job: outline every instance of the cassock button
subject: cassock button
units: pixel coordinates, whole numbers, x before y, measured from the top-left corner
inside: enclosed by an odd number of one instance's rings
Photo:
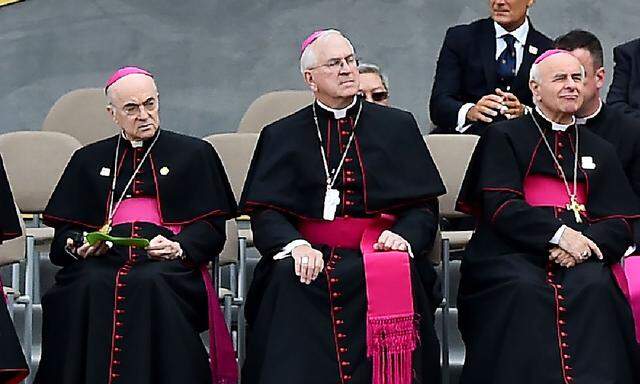
[[[559,148],[563,148],[564,146],[563,142],[558,142],[558,146]]]
[[[557,160],[563,160],[564,158],[562,154],[558,154],[557,158],[559,159]]]
[[[346,159],[345,157],[345,162],[347,163],[351,163],[353,160],[353,158],[347,157]]]

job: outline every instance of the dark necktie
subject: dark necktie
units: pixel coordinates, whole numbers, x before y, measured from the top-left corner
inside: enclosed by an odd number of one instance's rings
[[[502,37],[506,43],[506,47],[497,59],[497,74],[500,85],[505,86],[509,86],[511,85],[516,74],[516,62],[515,39],[513,35],[507,34]]]

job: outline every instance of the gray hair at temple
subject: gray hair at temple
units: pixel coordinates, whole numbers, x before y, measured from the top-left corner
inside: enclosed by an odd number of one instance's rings
[[[358,69],[360,74],[371,73],[379,75],[383,85],[386,91],[389,91],[389,79],[387,75],[381,71],[380,67],[374,64],[366,63],[360,63]]]
[[[319,36],[302,52],[300,59],[300,70],[303,75],[305,71],[317,65],[317,56],[315,52],[315,46],[317,42],[323,39],[332,34],[337,34],[345,38],[351,47],[354,52],[355,52],[354,48],[349,39],[344,36],[339,30],[332,29],[328,29],[321,32]]]

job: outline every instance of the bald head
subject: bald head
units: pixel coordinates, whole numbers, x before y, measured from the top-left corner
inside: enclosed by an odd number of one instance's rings
[[[109,103],[107,110],[111,115],[114,123],[122,129],[127,137],[132,140],[144,140],[153,137],[159,126],[159,109],[158,92],[154,79],[150,76],[143,74],[136,73],[127,75],[119,79],[110,85],[107,90],[107,96]]]
[[[549,118],[553,118],[553,116],[562,116],[564,120],[573,116],[583,103],[583,92],[584,69],[579,60],[568,52],[562,51],[548,56],[539,62],[533,65],[531,70],[530,87],[533,94],[534,101]],[[557,122],[562,121],[553,120]]]

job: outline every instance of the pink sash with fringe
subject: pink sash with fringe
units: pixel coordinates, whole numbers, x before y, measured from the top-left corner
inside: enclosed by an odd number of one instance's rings
[[[236,384],[238,380],[238,370],[231,338],[225,323],[223,315],[218,304],[218,299],[208,266],[204,264],[199,267],[201,272],[207,293],[208,299],[209,338],[210,354],[210,366],[213,384]],[[122,201],[113,218],[113,225],[136,222],[146,222],[167,228],[175,234],[179,233],[183,227],[162,224],[157,202],[155,198],[131,198]]]
[[[534,175],[525,178],[524,185],[525,200],[532,206],[553,206],[563,208],[569,203],[569,198],[567,195],[566,188],[561,180],[551,177]],[[617,283],[630,304],[634,316],[637,342],[640,343],[640,256],[630,256],[625,259],[624,265],[620,264],[613,264],[611,268]],[[586,189],[583,183],[579,183],[577,191],[577,199],[579,203],[584,204],[587,200]]]
[[[337,218],[333,221],[302,221],[299,227],[300,232],[307,241],[337,247],[359,249],[363,255],[367,297],[367,356],[372,359],[373,367],[372,384],[412,384],[412,353],[417,346],[419,340],[416,314],[414,310],[409,256],[407,252],[386,251],[388,252],[375,251],[373,247],[382,232],[391,227],[394,221],[390,216],[384,215],[378,218]]]

